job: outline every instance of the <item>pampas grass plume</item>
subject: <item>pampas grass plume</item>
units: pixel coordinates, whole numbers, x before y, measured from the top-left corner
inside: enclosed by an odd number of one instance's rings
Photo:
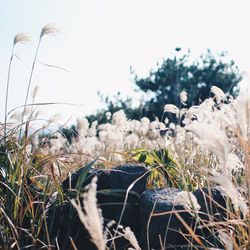
[[[88,191],[81,195],[81,198],[83,198],[83,203],[84,211],[82,208],[79,198],[75,199],[76,200],[71,200],[71,202],[73,206],[76,210],[82,223],[88,231],[94,244],[95,244],[98,250],[105,250],[106,242],[106,237],[104,233],[103,232],[103,218],[101,212],[101,210],[97,208],[97,204],[96,193],[97,186],[96,181],[97,183],[97,177],[94,177],[91,182],[87,187]]]
[[[23,43],[28,42],[31,40],[29,36],[30,35],[28,35],[24,33],[18,33],[14,38],[14,46],[19,43]]]
[[[168,112],[173,113],[177,115],[178,115],[180,111],[179,108],[172,104],[166,104],[164,107],[164,112]]]
[[[41,38],[46,35],[53,36],[60,32],[60,29],[54,24],[50,23],[48,24],[42,28],[41,35],[40,33],[40,38]]]
[[[211,89],[211,93],[213,93],[218,101],[220,101],[224,99],[225,99],[225,93],[220,88],[216,86],[212,86]]]
[[[190,192],[184,191],[180,191],[175,198],[173,203],[175,206],[178,205],[184,206],[185,208],[189,210],[190,209],[199,210],[200,208],[200,206],[198,202],[197,201],[196,197]]]
[[[185,105],[186,105],[187,97],[187,92],[186,91],[182,91],[180,94],[180,99],[182,104]]]

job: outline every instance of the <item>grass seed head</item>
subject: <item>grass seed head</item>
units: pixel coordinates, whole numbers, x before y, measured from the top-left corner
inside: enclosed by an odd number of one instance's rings
[[[24,33],[18,33],[14,38],[14,46],[19,43],[23,44],[24,43],[29,42],[31,40],[29,35],[28,35]]]
[[[40,38],[41,38],[46,35],[51,36],[53,36],[60,32],[60,29],[54,24],[50,23],[48,24],[42,28],[41,35],[40,33]]]

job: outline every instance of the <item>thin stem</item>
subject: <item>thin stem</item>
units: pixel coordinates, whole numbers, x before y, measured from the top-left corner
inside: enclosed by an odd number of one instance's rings
[[[7,152],[6,144],[7,130],[7,119],[8,103],[9,87],[10,79],[11,67],[14,55],[13,52],[14,54],[14,49],[15,45],[14,44],[11,51],[11,55],[9,63],[7,79],[6,91],[5,102],[5,110],[4,131],[4,144],[5,152]]]
[[[32,66],[29,80],[27,89],[26,94],[24,106],[22,116],[21,124],[23,124],[25,111],[26,109],[29,93],[32,80],[35,66],[37,59],[38,52],[40,47],[41,41],[42,36],[41,38],[40,36],[39,40],[35,55]],[[19,133],[19,143],[21,139],[22,128],[22,126]]]

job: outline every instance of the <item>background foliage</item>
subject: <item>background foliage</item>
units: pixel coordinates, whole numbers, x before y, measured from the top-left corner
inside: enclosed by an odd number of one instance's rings
[[[145,116],[152,120],[156,118],[163,119],[163,111],[165,104],[173,104],[181,108],[183,107],[180,101],[179,95],[182,91],[186,91],[188,94],[187,108],[193,105],[197,105],[210,96],[210,88],[214,85],[220,88],[226,93],[235,96],[238,91],[237,85],[242,78],[239,73],[239,71],[233,60],[228,60],[225,52],[214,54],[209,50],[194,61],[191,57],[191,52],[189,51],[186,53],[182,52],[181,48],[176,48],[173,56],[165,59],[157,68],[150,71],[149,75],[145,77],[141,77],[133,73],[134,77],[134,82],[137,88],[137,91],[148,94],[149,98],[136,107],[132,107],[132,98],[128,97],[125,100],[121,98],[119,93],[113,98],[101,96],[102,101],[106,103],[106,109],[97,111],[97,114],[88,116],[89,121],[92,122],[96,120],[100,123],[106,122],[105,112],[109,112],[113,113],[120,109],[123,109],[129,119],[139,119]],[[171,121],[174,117],[168,114]]]

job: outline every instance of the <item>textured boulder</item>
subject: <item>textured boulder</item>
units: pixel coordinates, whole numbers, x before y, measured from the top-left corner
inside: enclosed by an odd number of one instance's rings
[[[224,194],[217,188],[211,188],[213,189],[206,188],[202,188],[204,189],[198,189],[193,192],[193,193],[201,207],[200,210],[203,214],[200,214],[200,218],[208,220],[210,215],[211,216],[216,220],[223,221],[226,219],[226,212],[225,207],[226,209],[226,198]]]
[[[226,198],[224,194],[217,188],[205,188],[201,189],[196,189],[193,193],[201,207],[199,211],[199,216],[201,221],[212,222],[222,222],[227,219],[226,204]],[[199,235],[205,246],[210,247],[219,248],[223,249],[223,246],[220,241],[217,232],[216,228],[212,227],[213,226],[207,227],[203,227],[205,226],[201,223],[197,224],[197,228],[195,231],[196,234]],[[202,231],[198,226],[203,226]],[[210,224],[213,225],[213,223]]]
[[[117,222],[109,229],[113,236],[118,222],[125,227],[129,226],[134,233],[139,242],[139,244],[143,250],[181,249],[202,249],[215,248],[224,249],[220,242],[215,228],[204,226],[204,222],[209,223],[210,220],[216,222],[224,221],[226,218],[226,198],[220,190],[215,188],[211,189],[206,188],[197,190],[192,192],[200,206],[199,211],[189,211],[182,206],[174,206],[174,200],[181,190],[169,188],[146,190],[147,180],[149,173],[147,169],[141,166],[128,164],[119,166],[108,170],[104,169],[98,171],[90,167],[86,173],[84,168],[78,170],[63,182],[63,190],[70,195],[72,190],[76,189],[77,186],[83,188],[90,183],[94,176],[98,176],[97,185],[97,199],[98,205],[102,210],[105,226],[111,221]],[[51,243],[56,245],[56,239],[61,250],[74,249],[70,242],[70,236],[78,249],[89,250],[96,250],[95,245],[91,242],[89,234],[80,221],[76,211],[67,199],[64,205],[56,205],[56,201],[52,202],[49,206],[47,214],[47,222],[49,233],[53,238]],[[129,242],[123,238],[118,237],[115,241],[115,247],[109,244],[109,249],[123,250],[131,247]],[[195,232],[196,239],[190,236],[190,232]]]
[[[55,247],[57,243],[60,250],[75,250],[70,242],[70,236],[78,249],[98,250],[92,242],[91,242],[89,234],[79,219],[78,215],[75,209],[70,203],[71,202],[67,202],[63,205],[58,205],[52,204],[47,213],[47,222],[49,234],[51,238],[51,242]]]
[[[132,183],[135,182],[135,184],[131,190],[139,194],[146,190],[146,186],[148,174],[148,170],[142,166],[127,164],[128,165],[123,165],[110,169],[106,169],[96,170],[92,168],[88,173],[86,179],[83,183],[83,187],[90,183],[92,178],[96,175],[98,177],[97,186],[97,190],[110,189],[122,189],[127,190]],[[72,174],[71,178],[67,178],[62,184],[63,189],[66,190],[70,188],[70,186],[73,190],[76,186],[78,180],[84,170],[84,167]]]
[[[185,228],[183,224],[176,216],[173,212],[174,211],[178,212],[182,219],[189,225],[192,223],[192,216],[187,212],[186,212],[182,206],[174,206],[173,203],[175,198],[180,191],[181,190],[170,188],[163,188],[165,189],[148,190],[144,192],[141,196],[140,204],[141,238],[141,245],[143,249],[147,249],[148,244],[151,247],[148,249],[163,249],[162,245],[166,246],[164,249],[188,249],[184,246],[188,244],[187,240],[182,236],[181,232],[186,233]],[[156,216],[157,213],[162,215]]]
[[[83,187],[90,183],[94,176],[98,176],[97,185],[97,198],[99,207],[101,208],[105,223],[106,224],[113,220],[117,223],[120,222],[124,227],[129,226],[139,239],[140,230],[139,225],[139,204],[140,194],[146,190],[148,173],[148,170],[144,167],[136,165],[123,165],[107,170],[100,170],[90,169],[86,176],[85,180],[82,184]],[[65,205],[56,207],[51,205],[48,212],[48,224],[52,234],[58,238],[58,243],[61,249],[70,249],[70,245],[69,236],[73,239],[78,249],[85,249],[92,250],[96,249],[89,239],[89,235],[80,221],[75,210],[68,201]],[[85,169],[80,169],[69,178],[64,181],[63,186],[64,191],[75,188],[80,177],[84,170]],[[122,238],[115,241],[116,249],[123,249],[130,244]],[[131,184],[131,190],[127,191]]]

